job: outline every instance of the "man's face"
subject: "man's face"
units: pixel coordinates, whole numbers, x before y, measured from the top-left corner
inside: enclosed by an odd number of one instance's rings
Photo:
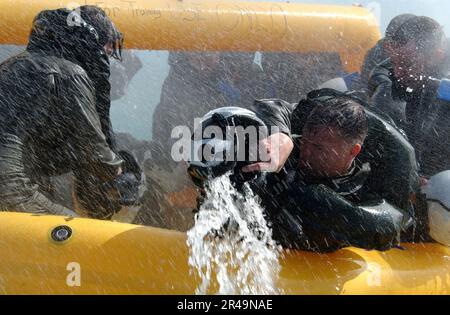
[[[412,42],[400,47],[391,47],[388,49],[392,64],[394,68],[394,74],[403,86],[415,89],[419,88],[423,85],[429,69],[433,66],[434,60],[430,60],[430,54],[426,54],[424,51],[418,50],[414,42]]]
[[[349,170],[355,158],[359,153],[362,145],[348,142],[335,127],[321,127],[311,130],[306,126],[303,132],[300,149],[300,156],[299,169],[306,175],[315,178],[331,178],[345,175]]]

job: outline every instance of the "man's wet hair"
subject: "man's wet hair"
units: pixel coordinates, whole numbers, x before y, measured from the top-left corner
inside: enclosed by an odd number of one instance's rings
[[[386,29],[385,36],[388,38],[392,37],[400,26],[410,19],[416,17],[416,15],[410,14],[402,14],[393,18],[388,25]]]
[[[403,46],[413,41],[419,51],[432,51],[439,48],[444,44],[445,38],[445,34],[442,27],[438,22],[431,18],[423,16],[415,16],[408,19],[393,32],[389,39],[390,42],[398,46]]]
[[[324,101],[316,102],[317,105],[308,117],[304,128],[310,132],[315,132],[323,128],[335,128],[348,141],[356,143],[363,143],[367,136],[368,132],[368,119],[363,106],[356,100],[347,96],[337,96]]]

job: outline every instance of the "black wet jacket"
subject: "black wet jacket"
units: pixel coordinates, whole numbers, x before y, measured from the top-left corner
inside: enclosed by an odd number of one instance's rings
[[[427,176],[432,176],[440,172],[450,169],[450,126],[448,122],[450,118],[450,104],[436,99],[438,89],[436,82],[425,79],[429,76],[440,79],[446,76],[449,62],[447,61],[424,77],[422,88],[413,90],[403,86],[395,76],[390,60],[388,59],[373,69],[369,81],[368,95],[370,100],[369,107],[392,119],[405,133],[416,151],[417,158],[419,162],[422,175]]]
[[[94,91],[95,107],[98,114],[102,130],[106,137],[108,143],[114,150],[116,146],[110,118],[111,95],[111,86],[109,81],[110,73],[110,64],[109,59],[103,50],[104,40],[98,36],[109,37],[100,26],[93,30],[91,24],[85,27],[81,26],[72,26],[68,21],[70,15],[72,11],[64,9],[57,10],[42,11],[35,19],[27,48],[27,52],[59,57],[80,66],[85,72],[89,78]],[[85,16],[81,14],[83,19],[89,21],[90,17]]]
[[[92,46],[90,51],[82,50],[75,53],[77,42],[71,41],[71,37],[79,38],[80,34],[73,34],[64,29],[66,13],[60,10],[42,12],[36,21],[26,52],[10,59],[0,65],[0,171],[0,210],[61,214],[73,214],[73,212],[59,205],[55,204],[42,193],[49,177],[73,171],[78,182],[88,183],[93,177],[97,181],[107,181],[113,178],[122,162],[111,149],[113,142],[108,133],[108,106],[107,67],[104,60],[94,57],[96,53]],[[83,44],[88,46],[89,40],[83,40]]]
[[[344,177],[335,179],[311,180],[303,177],[296,170],[299,152],[298,138],[301,134],[308,115],[315,106],[315,102],[303,101],[298,104],[290,104],[280,100],[256,101],[254,109],[269,126],[276,126],[294,139],[295,148],[284,170],[278,174],[265,175],[251,183],[252,188],[261,198],[272,226],[275,239],[285,247],[322,252],[333,251],[346,246],[354,246],[370,249],[385,250],[399,245],[401,233],[410,240],[417,231],[417,227],[423,223],[411,219],[418,217],[411,203],[411,195],[419,189],[419,184],[414,151],[401,133],[378,116],[368,111],[369,125],[369,133],[361,155],[350,172]]]

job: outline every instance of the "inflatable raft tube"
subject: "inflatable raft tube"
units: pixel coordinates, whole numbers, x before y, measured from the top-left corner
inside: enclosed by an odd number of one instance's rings
[[[135,0],[131,1],[119,0],[98,1],[94,0],[82,0],[81,4],[95,4],[105,9],[125,36],[125,45],[127,49],[208,51],[245,51],[298,52],[302,53],[315,52],[336,52],[340,54],[342,63],[348,73],[359,71],[367,51],[374,46],[381,36],[378,24],[374,16],[365,8],[354,6],[339,6],[283,3],[204,0],[195,1],[183,0]],[[77,6],[77,1],[69,0],[62,1],[48,0],[0,0],[0,44],[26,45],[33,19],[42,10]]]
[[[182,233],[126,224],[86,219],[67,219],[55,216],[39,216],[28,214],[2,212],[0,216],[0,251],[2,255],[0,266],[0,293],[7,294],[193,294],[200,281],[189,272],[186,235]],[[281,261],[282,269],[278,285],[287,294],[450,294],[450,249],[436,244],[404,244],[405,250],[397,249],[382,253],[351,248],[325,255],[303,252],[285,252]]]

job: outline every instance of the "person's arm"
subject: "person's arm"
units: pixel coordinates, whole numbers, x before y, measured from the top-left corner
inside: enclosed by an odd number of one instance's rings
[[[291,119],[295,106],[286,102],[279,100],[261,100],[255,102],[252,109],[264,122],[268,128],[269,133],[269,137],[259,142],[260,149],[266,154],[266,161],[253,164],[247,166],[242,169],[243,173],[258,172],[273,172],[275,173],[281,171],[289,157],[294,147],[294,144],[291,135]]]
[[[389,76],[389,70],[380,66],[376,66],[378,67],[373,68],[368,79],[368,88],[369,98],[373,106],[381,105],[383,102],[387,101],[392,100],[392,81]]]
[[[36,214],[48,214],[60,216],[74,217],[78,217],[77,213],[59,204],[55,203],[45,196],[44,194],[40,193],[36,187],[29,186],[29,192],[34,191],[29,197],[22,200],[14,209],[18,211]]]
[[[70,138],[73,144],[77,154],[76,160],[85,168],[95,173],[95,175],[103,180],[110,180],[119,174],[122,161],[113,151],[107,143],[106,138],[102,130],[95,103],[95,92],[87,74],[80,72],[68,77],[60,89],[58,97],[61,103],[61,114],[66,119],[62,119],[67,125],[63,127],[70,131]]]
[[[296,107],[297,106],[284,101],[276,99],[270,99],[268,100],[256,100],[251,108],[257,115],[266,125],[269,129],[269,134],[282,133],[291,136],[291,122],[293,113]]]
[[[345,199],[326,186],[322,185],[315,185],[303,186],[291,185],[290,190],[290,196],[287,209],[292,213],[297,213],[301,219],[303,224],[307,225],[309,229],[315,231],[314,235],[339,242],[347,246],[353,246],[370,250],[378,250],[382,251],[390,249],[400,244],[400,236],[403,226],[403,216],[401,212],[384,200],[365,205],[355,205]]]
[[[364,62],[361,68],[361,88],[367,91],[370,75],[372,71],[376,66],[376,62],[377,62],[375,58],[377,57],[375,52],[377,48],[377,45],[370,50],[366,53],[365,57]]]
[[[78,203],[95,218],[110,218],[119,208],[117,193],[113,190],[109,189],[107,184],[115,180],[121,174],[123,161],[108,144],[106,137],[102,130],[100,119],[96,107],[95,91],[90,80],[85,72],[80,69],[69,77],[62,79],[61,85],[57,86],[58,90],[56,103],[60,105],[60,114],[63,118],[63,128],[69,132],[68,140],[73,147],[74,157],[76,166],[73,170],[75,178],[75,189]]]
[[[25,165],[31,164],[29,153],[34,151],[28,149],[20,138],[15,135],[3,133],[0,145],[0,168],[2,171],[0,175],[0,198],[3,210],[22,212],[37,214],[46,214],[76,217],[76,213],[61,205],[51,200],[41,192],[35,178],[31,178],[35,172],[27,172]]]
[[[406,118],[406,102],[400,100],[394,99],[393,90],[393,83],[390,77],[390,70],[382,66],[376,66],[373,70],[370,75],[368,86],[368,90],[369,108],[376,113],[384,117],[388,121],[394,125],[400,127],[403,125]]]

